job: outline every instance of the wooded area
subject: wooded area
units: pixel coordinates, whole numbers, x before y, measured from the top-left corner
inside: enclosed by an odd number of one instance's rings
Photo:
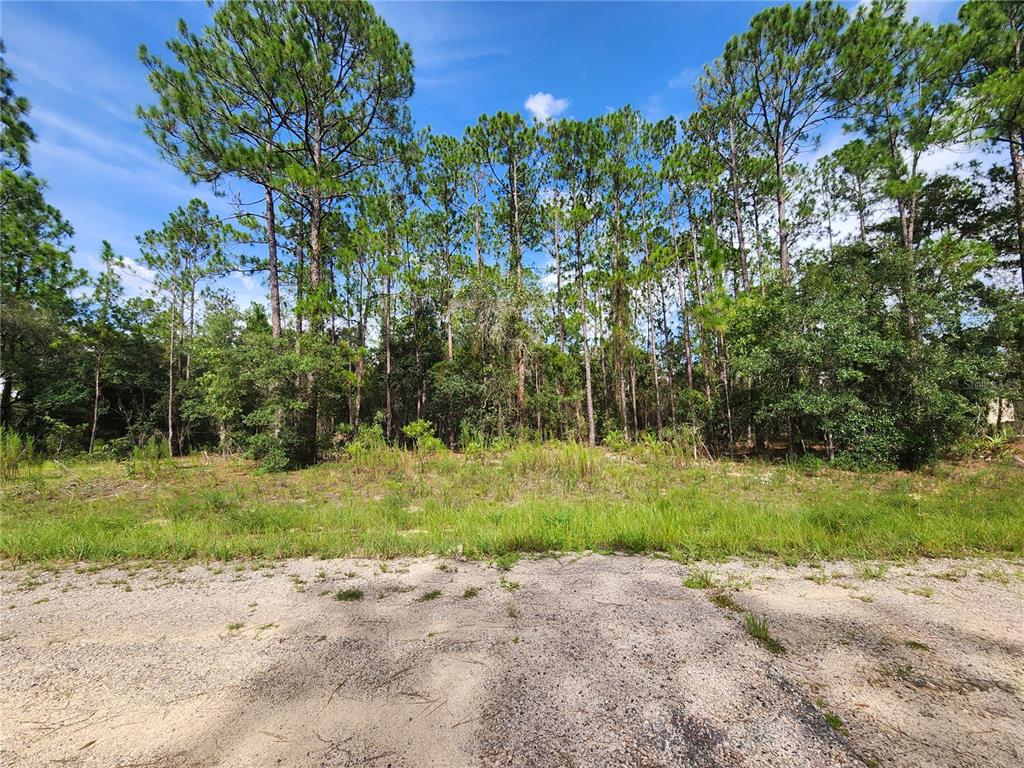
[[[699,108],[685,120],[650,121],[629,105],[599,117],[530,122],[517,112],[484,115],[460,137],[416,128],[407,103],[413,91],[413,53],[366,2],[250,2],[224,2],[201,32],[181,25],[163,53],[140,49],[155,98],[138,115],[163,156],[196,182],[247,192],[229,221],[192,199],[138,239],[142,264],[154,274],[152,297],[125,297],[118,254],[104,244],[102,274],[90,276],[72,264],[69,222],[46,202],[45,183],[30,171],[30,105],[14,91],[14,73],[2,66],[2,424],[8,441],[16,434],[52,455],[83,451],[118,457],[155,438],[176,456],[201,449],[245,451],[270,471],[309,463],[349,448],[382,443],[457,448],[551,439],[615,446],[641,441],[672,441],[698,456],[817,454],[846,466],[918,466],[987,431],[990,403],[1024,400],[1024,3],[972,0],[961,7],[958,24],[937,26],[907,17],[905,2],[887,0],[849,11],[830,1],[767,8],[707,66],[695,85]],[[930,151],[965,146],[992,148],[993,162],[930,175],[921,168]],[[220,279],[233,272],[267,281],[267,302],[240,308]],[[820,151],[820,135],[843,126],[850,140],[830,153]]]

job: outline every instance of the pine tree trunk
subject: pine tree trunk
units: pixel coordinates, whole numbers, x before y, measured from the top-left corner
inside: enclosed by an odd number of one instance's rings
[[[683,334],[684,350],[688,388],[693,389],[694,383],[692,346],[690,332],[688,306],[686,298],[685,275],[681,265],[677,245],[675,256],[675,266],[680,312],[683,328]]]
[[[1022,287],[1024,287],[1024,131],[1018,136],[1011,136],[1009,143],[1011,161],[1014,180],[1014,203],[1016,218],[1016,227],[1018,243],[1018,253]]]
[[[554,248],[556,279],[556,311],[558,330],[559,352],[565,354],[565,321],[563,309],[562,292],[562,272],[558,222],[558,215],[556,211],[555,217],[555,221],[553,234],[554,238]]]
[[[656,426],[658,438],[661,439],[663,429],[662,418],[661,393],[654,325],[654,308],[651,288],[648,284],[647,291],[648,332],[652,373],[655,395]]]
[[[788,223],[786,209],[787,199],[784,176],[784,163],[781,144],[777,142],[775,150],[776,180],[776,205],[777,209],[780,261],[783,283],[788,285],[790,277],[789,239]]]
[[[389,439],[392,435],[393,419],[393,391],[390,337],[391,327],[391,303],[392,299],[391,286],[391,276],[389,271],[385,276],[385,306],[384,329],[385,378],[386,386],[386,433]]]
[[[588,432],[588,442],[591,447],[596,446],[596,431],[593,398],[593,389],[589,333],[587,318],[585,285],[581,235],[577,229],[576,236],[577,266],[577,273],[579,297],[579,308],[581,315],[581,329],[585,376],[585,390]]]
[[[268,255],[269,287],[271,310],[272,335],[275,340],[281,337],[281,310],[279,272],[276,233],[276,217],[275,206],[272,192],[270,186],[265,186],[266,224]]]
[[[174,300],[172,295],[169,324],[168,383],[167,426],[168,453],[171,458],[174,454],[173,449],[174,436],[173,423],[174,385],[174,339],[175,335]]]
[[[740,260],[743,290],[748,292],[751,284],[742,219],[742,213],[738,174],[738,160],[735,142],[735,128],[732,118],[729,122],[730,156],[730,181],[732,189],[733,212],[737,238],[737,246]]]
[[[89,446],[89,454],[93,454],[97,430],[101,383],[101,357],[98,352],[95,358],[94,385],[94,398]]]

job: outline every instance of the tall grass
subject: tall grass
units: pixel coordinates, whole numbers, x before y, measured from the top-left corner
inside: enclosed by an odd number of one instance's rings
[[[132,477],[114,463],[73,464],[68,471],[41,472],[36,479],[7,483],[0,519],[0,555],[18,560],[98,560],[362,555],[380,557],[434,553],[490,558],[513,552],[585,551],[660,552],[681,559],[718,559],[737,555],[802,560],[999,554],[1024,556],[1024,471],[1007,461],[973,468],[948,465],[929,473],[849,473],[826,469],[807,474],[791,467],[757,463],[679,464],[675,457],[644,460],[574,444],[523,445],[504,452],[422,455],[390,449],[376,450],[297,472],[255,476],[253,464],[238,460],[167,460],[154,478],[141,471]]]
[[[23,436],[11,429],[0,427],[0,478],[7,481],[16,479],[25,467],[38,463],[39,459],[36,454],[34,439],[30,436]]]

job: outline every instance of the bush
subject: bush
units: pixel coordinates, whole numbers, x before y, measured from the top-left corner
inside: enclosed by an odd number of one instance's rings
[[[376,420],[372,425],[362,427],[345,448],[345,454],[354,459],[365,459],[380,453],[387,449],[387,445],[382,425]]]
[[[12,480],[16,478],[24,466],[29,465],[37,461],[34,439],[30,436],[22,436],[13,430],[0,428],[0,475],[5,480]]]
[[[428,452],[435,452],[445,450],[445,445],[434,433],[434,429],[432,423],[427,420],[420,419],[410,423],[402,428],[403,433],[413,442],[414,447],[417,451]]]
[[[623,452],[628,448],[629,444],[624,435],[620,430],[614,429],[606,433],[602,442],[609,449],[616,452]]]
[[[150,480],[155,479],[160,475],[165,462],[169,457],[169,446],[166,440],[162,438],[151,437],[141,446],[135,446],[125,461],[125,468],[129,477],[143,477]]]
[[[288,470],[293,465],[284,441],[275,435],[266,433],[258,433],[251,436],[247,442],[246,457],[259,462],[258,471],[262,473],[274,473]]]

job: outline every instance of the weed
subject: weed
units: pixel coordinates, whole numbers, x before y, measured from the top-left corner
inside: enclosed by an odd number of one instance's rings
[[[911,594],[927,598],[931,598],[934,594],[934,588],[925,586],[923,587],[917,587],[900,590],[907,594]]]
[[[978,573],[979,577],[983,580],[1005,585],[1009,584],[1011,580],[1011,575],[1004,569],[1000,567],[995,567]]]
[[[43,582],[35,578],[34,575],[28,575],[18,584],[17,591],[22,592],[33,591],[43,584]]]
[[[416,600],[418,602],[426,602],[431,601],[437,599],[442,596],[442,590],[431,590],[419,596]]]
[[[766,618],[762,618],[748,612],[744,619],[744,625],[747,633],[765,648],[765,649],[774,654],[781,654],[785,653],[785,649],[783,645],[770,634],[768,623]]]
[[[499,569],[506,571],[511,570],[514,565],[519,561],[520,557],[519,552],[508,552],[495,558],[495,563]]]
[[[884,576],[888,569],[887,566],[883,565],[873,566],[875,565],[866,564],[859,569],[858,574],[863,580],[881,580]]]
[[[354,601],[362,599],[364,595],[363,590],[356,588],[346,588],[335,593],[334,598],[339,601]]]
[[[845,736],[849,736],[849,733],[840,717],[826,707],[824,700],[819,697],[816,702],[817,707],[821,712],[824,720],[833,730]]]
[[[707,589],[715,585],[710,573],[703,571],[696,571],[687,575],[683,582],[685,587],[698,590]]]
[[[378,595],[378,599],[384,599],[388,594],[399,593],[405,593],[411,591],[416,588],[414,586],[396,582],[394,583],[385,584]]]
[[[724,609],[741,613],[742,609],[727,592],[715,591],[708,594],[708,599],[714,604]]]

